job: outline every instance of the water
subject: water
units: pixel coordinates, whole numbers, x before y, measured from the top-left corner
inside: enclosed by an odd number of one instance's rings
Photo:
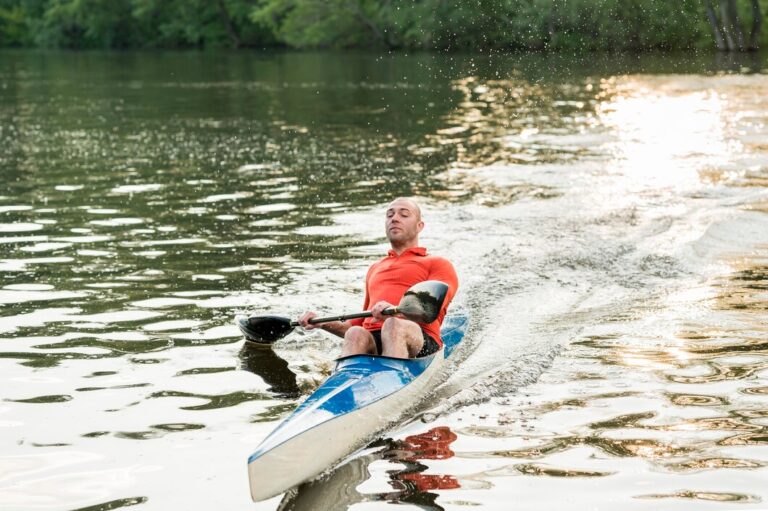
[[[768,505],[768,330],[765,319],[768,289],[768,82],[761,54],[731,60],[715,56],[547,56],[375,55],[360,53],[261,54],[0,52],[0,431],[0,506],[4,509],[104,510],[136,505],[144,509],[380,509],[393,502],[414,509],[504,508],[575,509],[759,509]],[[294,334],[268,350],[245,346],[231,319],[239,312],[264,311],[293,316],[309,308],[328,313],[358,310],[366,267],[384,251],[383,206],[398,195],[418,195],[425,209],[424,245],[454,261],[463,284],[455,304],[470,313],[474,323],[443,382],[409,420],[320,480],[261,504],[249,502],[245,462],[255,445],[330,373],[340,342],[324,333]]]

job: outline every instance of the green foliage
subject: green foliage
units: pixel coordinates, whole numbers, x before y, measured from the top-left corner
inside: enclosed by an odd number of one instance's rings
[[[29,44],[29,34],[26,19],[26,14],[21,5],[3,5],[11,2],[2,2],[0,5],[0,46],[25,46]]]
[[[282,42],[294,47],[342,47],[363,45],[366,41],[366,35],[351,6],[358,6],[359,2],[350,2],[346,0],[273,0],[262,1],[252,13],[253,20],[270,28]]]
[[[712,45],[712,32],[706,17],[704,0],[302,0],[0,0],[0,46],[30,46],[72,48],[235,47],[259,47],[280,45],[297,48],[329,47],[338,48],[352,47],[457,50],[565,49],[570,50],[623,50],[676,49]],[[745,28],[751,21],[750,0],[737,0]],[[768,12],[768,0],[760,0],[764,17]],[[766,29],[760,40],[767,44]]]
[[[30,46],[64,48],[119,48],[180,47],[259,46],[277,44],[271,31],[251,21],[253,2],[246,0],[0,0],[0,46]]]
[[[627,50],[687,48],[710,40],[702,0],[525,0],[393,0],[376,2],[367,0],[261,0],[254,10],[253,19],[268,26],[280,41],[292,47],[384,46],[394,48],[435,49],[560,49],[590,50]]]
[[[551,26],[552,38],[556,46],[588,49],[613,50],[667,48],[689,47],[698,39],[706,35],[702,28],[706,28],[700,1],[696,0],[679,0],[675,2],[663,0],[579,0],[566,2],[562,0],[553,12]]]
[[[66,48],[123,48],[135,46],[137,42],[135,35],[135,30],[130,17],[130,4],[124,1],[102,0],[53,0],[48,3],[35,33],[35,40],[40,46]]]
[[[276,42],[270,31],[259,25],[253,23],[250,18],[254,3],[244,0],[138,0],[132,0],[134,17],[145,35],[146,46],[157,47],[219,47],[272,45]],[[232,23],[229,30],[227,24]]]
[[[134,0],[134,14],[144,32],[156,30],[150,46],[163,46],[167,47],[182,46],[202,47],[207,46],[221,46],[226,45],[226,32],[219,22],[214,3],[198,0],[185,1],[181,0]]]

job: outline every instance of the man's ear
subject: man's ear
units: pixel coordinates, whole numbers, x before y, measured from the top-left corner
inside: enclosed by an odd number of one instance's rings
[[[419,233],[422,232],[423,229],[425,225],[423,221],[420,220],[417,225],[418,231]]]

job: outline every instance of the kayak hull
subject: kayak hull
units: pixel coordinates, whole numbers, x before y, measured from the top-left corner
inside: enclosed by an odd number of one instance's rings
[[[334,373],[264,440],[249,458],[248,467],[251,496],[254,501],[267,499],[320,474],[369,442],[373,436],[397,420],[424,397],[432,386],[435,377],[445,365],[446,360],[463,336],[467,321],[465,315],[446,318],[441,336],[445,344],[437,353],[417,359],[399,359],[379,356],[357,355],[339,359]]]

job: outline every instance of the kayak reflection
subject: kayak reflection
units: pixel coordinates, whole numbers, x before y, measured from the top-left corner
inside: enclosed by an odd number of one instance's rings
[[[268,386],[269,391],[286,398],[298,397],[301,393],[297,383],[296,374],[289,369],[288,362],[276,354],[271,346],[258,344],[246,341],[238,354],[241,361],[241,368],[253,373],[262,378]]]
[[[362,502],[408,503],[430,511],[444,511],[443,507],[436,503],[438,494],[431,491],[460,488],[458,480],[451,475],[423,474],[429,467],[418,460],[438,460],[451,458],[454,454],[449,445],[458,437],[447,427],[437,427],[423,433],[409,436],[402,440],[385,439],[372,443],[368,448],[382,447],[376,451],[357,457],[338,467],[326,476],[303,484],[285,495],[277,511],[330,511],[343,510]],[[369,469],[370,463],[386,460],[405,466],[400,469],[388,471],[393,492],[361,493],[357,488],[371,477]]]

